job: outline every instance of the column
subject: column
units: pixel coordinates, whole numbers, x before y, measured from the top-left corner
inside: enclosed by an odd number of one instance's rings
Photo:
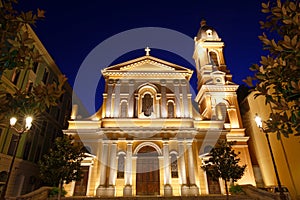
[[[102,150],[101,160],[100,171],[100,188],[101,186],[105,187],[106,183],[106,173],[108,158],[108,144],[105,140],[103,143]]]
[[[172,196],[171,178],[170,167],[169,149],[169,144],[166,140],[163,144],[163,148],[164,166],[164,196]]]
[[[115,188],[116,172],[117,172],[116,165],[116,159],[115,159],[117,155],[117,144],[118,143],[114,142],[111,144],[110,151],[110,168],[108,184],[108,196],[115,196]]]
[[[179,82],[178,80],[174,80],[174,88],[175,86],[174,91],[175,95],[176,111],[176,117],[181,117],[181,101],[179,91]]]
[[[126,159],[125,164],[125,186],[123,192],[123,196],[132,196],[132,142],[128,142],[127,145]]]
[[[112,80],[108,80],[108,86],[107,93],[106,108],[106,117],[110,117],[112,116],[111,109],[111,102],[112,94],[113,86],[113,82]]]
[[[129,89],[128,104],[128,117],[130,118],[134,117],[134,107],[133,109],[135,99],[134,94],[134,80],[130,80],[129,83]]]
[[[183,116],[187,118],[188,117],[189,117],[188,101],[187,92],[187,84],[185,80],[182,80],[181,83],[182,94],[183,100]]]
[[[115,142],[114,141],[111,145],[110,156],[111,160],[110,158],[110,168],[109,181],[109,185],[115,185],[116,173],[116,159],[112,159],[115,158],[116,158],[117,154],[117,143]]]
[[[188,161],[189,178],[190,186],[190,194],[193,195],[197,195],[199,194],[199,190],[197,186],[196,187],[195,174],[195,169],[193,155],[192,145],[192,141],[188,141],[187,144]]]
[[[161,80],[161,117],[166,118],[167,116],[167,110],[166,105],[167,107],[166,102],[167,102],[166,97],[166,82],[165,80]]]
[[[179,141],[178,144],[179,157],[178,158],[180,169],[180,173],[179,173],[182,186],[185,186],[187,183],[186,176],[185,159],[184,153],[185,151],[184,147],[184,143],[183,141]]]
[[[108,145],[107,141],[103,141],[102,148],[101,158],[100,163],[100,184],[96,191],[96,196],[107,196],[106,179],[106,173],[108,158]]]
[[[115,93],[114,98],[115,96],[114,105],[114,109],[113,107],[114,113],[113,117],[114,116],[115,117],[119,117],[120,103],[120,81],[119,79],[116,83],[115,89]]]
[[[161,98],[161,96],[160,95],[156,95],[155,100],[155,112],[154,110],[155,116],[156,118],[160,118],[161,114],[160,116],[161,110],[160,112],[161,107],[160,102],[159,102]]]

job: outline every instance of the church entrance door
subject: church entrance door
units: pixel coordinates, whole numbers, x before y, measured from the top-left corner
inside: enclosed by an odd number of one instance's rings
[[[139,150],[138,155],[137,162],[136,183],[136,194],[139,195],[159,195],[160,193],[160,187],[159,168],[159,164],[158,155],[156,151],[153,147],[147,146],[144,147]]]
[[[75,183],[74,194],[72,195],[77,196],[85,196],[87,191],[88,176],[89,172],[89,168],[88,166],[84,166],[82,167],[81,168],[81,169],[83,173],[83,177],[80,181],[76,181]]]

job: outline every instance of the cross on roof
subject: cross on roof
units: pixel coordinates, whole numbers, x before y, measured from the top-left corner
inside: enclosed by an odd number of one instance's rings
[[[148,47],[145,48],[146,56],[149,56],[151,54],[149,52],[152,50]]]

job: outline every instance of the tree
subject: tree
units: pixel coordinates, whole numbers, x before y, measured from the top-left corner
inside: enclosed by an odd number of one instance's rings
[[[254,77],[247,77],[245,81],[249,86],[253,87],[253,80],[256,80],[256,85],[253,91],[255,91],[255,98],[259,96],[265,96],[265,103],[270,106],[271,110],[269,120],[265,121],[266,127],[265,131],[277,133],[277,138],[280,139],[282,134],[283,135],[288,138],[290,134],[300,135],[300,8],[299,1],[289,0],[282,2],[279,0],[275,2],[262,3],[262,12],[268,15],[264,23],[262,20],[260,23],[262,29],[268,32],[258,37],[262,41],[264,49],[268,52],[269,55],[261,57],[260,65],[255,64],[249,68],[255,72]]]
[[[207,175],[213,179],[214,181],[218,181],[220,177],[223,181],[224,179],[227,198],[228,200],[229,196],[227,182],[231,180],[235,182],[243,176],[246,166],[247,165],[240,166],[238,163],[240,162],[240,158],[237,157],[239,153],[235,153],[235,152],[232,148],[233,142],[218,142],[218,144],[213,148],[212,149],[209,154],[209,159],[206,164],[201,167],[202,169],[206,171]]]
[[[45,11],[38,9],[36,14],[32,11],[24,12],[14,9],[14,5],[19,2],[16,0],[0,0],[0,75],[0,79],[5,72],[9,70],[30,70],[35,63],[43,63],[42,55],[39,52],[36,47],[36,41],[31,37],[30,33],[31,29],[30,26],[34,26],[37,20],[44,18]],[[64,76],[60,76],[58,83],[35,85],[32,91],[27,91],[27,89],[17,89],[13,92],[9,92],[4,89],[0,90],[0,125],[4,125],[7,124],[6,120],[13,114],[23,114],[28,112],[35,113],[41,113],[48,107],[57,105],[57,101],[64,91],[63,86],[67,80]],[[4,82],[0,82],[1,86]]]
[[[74,138],[65,134],[61,137],[56,138],[53,148],[50,149],[48,153],[43,156],[39,163],[40,175],[45,184],[51,186],[59,187],[59,191],[62,192],[62,186],[64,182],[68,184],[69,183],[74,180],[80,180],[82,177],[82,173],[80,168],[81,162],[84,158],[84,150],[83,146],[74,142]]]

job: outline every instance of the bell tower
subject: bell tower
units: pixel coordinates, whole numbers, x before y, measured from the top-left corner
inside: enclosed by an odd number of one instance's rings
[[[195,44],[193,57],[196,64],[198,83],[198,93],[195,100],[196,100],[199,106],[200,113],[205,119],[216,120],[220,120],[224,121],[224,126],[232,128],[241,128],[241,118],[239,113],[236,92],[238,86],[232,82],[232,76],[226,65],[223,53],[224,43],[221,39],[216,31],[213,27],[207,25],[205,20],[202,20],[197,36],[194,38]]]

